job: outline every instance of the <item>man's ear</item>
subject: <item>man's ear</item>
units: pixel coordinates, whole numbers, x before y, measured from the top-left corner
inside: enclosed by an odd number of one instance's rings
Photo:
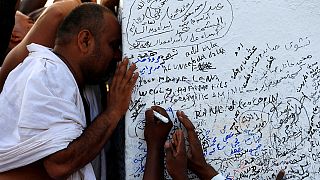
[[[89,30],[83,30],[78,33],[78,47],[80,48],[81,52],[85,54],[90,53],[91,53],[92,50],[94,50],[95,43],[94,38],[92,34]]]

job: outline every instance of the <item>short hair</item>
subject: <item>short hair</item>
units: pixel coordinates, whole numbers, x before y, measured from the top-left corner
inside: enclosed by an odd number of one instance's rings
[[[109,12],[112,16],[113,15],[112,11],[107,8],[97,4],[93,3],[83,3],[71,11],[69,15],[65,17],[64,21],[63,21],[58,29],[56,36],[56,40],[55,43],[60,45],[63,44],[68,44],[71,40],[73,36],[78,34],[81,30],[86,29],[90,31],[93,35],[95,40],[99,40],[98,39],[99,34],[103,31],[105,25],[102,23],[104,19],[104,14]]]

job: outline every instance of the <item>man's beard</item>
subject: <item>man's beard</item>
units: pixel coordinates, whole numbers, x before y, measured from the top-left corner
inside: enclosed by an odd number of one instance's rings
[[[117,66],[117,61],[118,63],[117,59],[115,59],[113,58],[110,62],[107,69],[104,73],[102,77],[99,78],[102,78],[98,80],[99,82],[97,83],[104,83],[108,81],[112,82],[111,81],[115,73]],[[102,57],[100,42],[98,40],[98,45],[95,50],[93,54],[93,56],[99,59],[104,59],[100,57]]]

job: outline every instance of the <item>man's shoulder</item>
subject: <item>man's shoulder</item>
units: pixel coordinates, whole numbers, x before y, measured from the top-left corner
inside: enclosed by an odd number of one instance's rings
[[[24,60],[24,62],[11,72],[7,79],[4,87],[4,91],[17,88],[23,91],[27,91],[32,90],[31,92],[35,92],[37,91],[48,94],[48,95],[70,100],[73,101],[75,97],[78,93],[78,88],[72,74],[66,65],[49,49],[40,45],[32,44],[28,48],[30,52],[29,56]]]
[[[48,81],[48,86],[53,89],[59,88],[64,89],[71,87],[76,88],[76,82],[72,74],[72,73],[64,62],[54,53],[52,49],[36,44],[30,44],[28,48],[31,52],[29,56],[36,58],[36,60],[40,67],[39,71],[42,75],[42,72],[40,71],[44,71],[43,74],[46,78],[47,83]]]
[[[67,99],[72,98],[73,101],[75,97],[78,92],[79,91],[75,80],[71,72],[67,66],[60,59],[56,59],[56,57],[52,58],[53,57],[44,57],[39,61],[41,61],[40,66],[42,66],[38,69],[35,69],[35,71],[33,75],[31,75],[31,78],[35,78],[35,83],[38,83],[38,77],[44,77],[41,80],[43,84],[52,94],[53,95],[60,98]]]

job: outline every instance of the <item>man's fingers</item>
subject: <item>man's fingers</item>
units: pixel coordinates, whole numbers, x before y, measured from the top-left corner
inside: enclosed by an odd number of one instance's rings
[[[174,133],[172,139],[173,137],[172,142],[173,146],[176,147],[178,146],[179,142],[177,135],[179,131],[180,130],[176,130]]]
[[[185,114],[183,111],[177,111],[176,116],[177,114],[178,119],[183,125],[187,130],[188,131],[194,131],[195,127],[194,126],[187,116]]]
[[[127,92],[131,92],[139,76],[139,74],[137,71],[136,73],[134,72],[136,69],[136,65],[134,64],[131,65],[127,71],[127,68],[129,61],[126,57],[125,59],[117,64],[117,66],[111,85],[111,89],[114,90],[119,89],[117,88],[121,87],[128,90]]]
[[[195,131],[195,127],[194,126],[187,116],[185,114],[183,111],[177,111],[177,116],[179,120],[187,130],[188,136],[188,140],[190,145],[191,151],[191,152],[196,151],[202,150],[201,143]]]
[[[139,76],[139,75],[137,72],[133,74],[133,75],[127,84],[125,84],[124,89],[125,91],[126,89],[126,93],[129,93],[126,95],[130,95],[130,98],[132,93],[132,92],[135,86],[135,84]]]
[[[119,74],[121,79],[119,80],[122,81],[125,77],[125,75],[127,71],[127,68],[129,61],[127,58],[123,58],[125,59],[120,63],[119,70]]]
[[[122,82],[123,79],[126,73],[128,62],[129,64],[129,60],[126,58],[117,64],[117,68],[114,76],[112,84],[115,85],[117,81],[118,82]]]
[[[285,171],[283,170],[281,170],[278,174],[276,178],[276,180],[282,180],[285,174]]]
[[[128,70],[127,70],[123,79],[124,83],[128,83],[132,78],[135,70],[136,70],[136,65],[135,64],[131,64]]]
[[[137,72],[133,74],[128,84],[129,88],[132,90],[134,86],[135,85],[137,80],[139,76],[139,73]]]
[[[203,149],[202,151],[202,146],[200,141],[198,137],[194,131],[194,133],[192,132],[188,132],[188,140],[190,145],[190,149],[193,155],[195,153],[204,154],[202,153]]]
[[[176,139],[175,137],[176,141],[176,149],[178,153],[184,153],[185,155],[186,151],[185,142],[184,135],[182,130],[176,130],[175,133]]]
[[[154,123],[154,114],[152,109],[147,109],[145,112],[146,125],[149,125],[150,123]]]
[[[164,147],[166,155],[166,159],[169,160],[167,159],[172,159],[173,157],[173,150],[172,143],[168,141],[166,141]]]

